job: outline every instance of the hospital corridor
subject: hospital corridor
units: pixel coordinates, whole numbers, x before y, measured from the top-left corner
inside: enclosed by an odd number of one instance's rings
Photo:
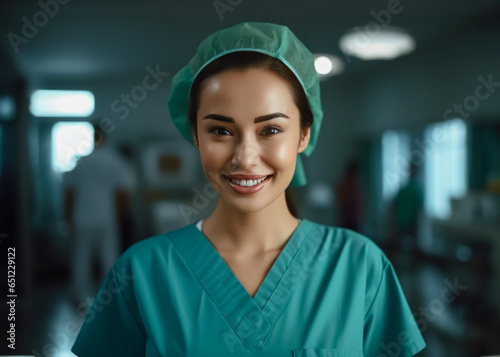
[[[226,200],[234,203],[229,212],[257,207],[252,195],[265,201],[281,189],[292,214],[303,225],[313,222],[359,237],[377,245],[394,268],[400,286],[393,289],[405,296],[411,313],[406,322],[419,330],[427,346],[415,355],[425,357],[461,357],[500,356],[500,1],[494,0],[433,2],[429,0],[287,1],[38,0],[0,1],[0,171],[1,329],[0,356],[70,357],[81,327],[119,302],[134,314],[148,315],[153,322],[145,328],[164,326],[166,310],[174,324],[202,327],[201,336],[217,336],[228,343],[228,354],[247,346],[236,337],[218,334],[217,320],[205,306],[228,304],[220,317],[230,333],[237,324],[227,311],[248,308],[230,290],[239,280],[225,280],[220,267],[204,264],[217,258],[198,250],[198,262],[179,258],[177,250],[151,253],[145,260],[154,273],[178,263],[178,274],[167,277],[168,287],[185,284],[189,268],[204,270],[197,289],[180,289],[175,295],[197,303],[192,312],[168,293],[156,312],[131,305],[124,296],[136,287],[136,297],[152,303],[164,286],[144,285],[152,276],[118,269],[125,256],[136,270],[140,262],[126,255],[150,238],[204,221]],[[280,175],[289,155],[274,142],[288,133],[275,126],[235,149],[229,161],[221,163],[231,140],[248,140],[250,136],[234,134],[242,109],[223,101],[198,100],[200,108],[232,108],[206,117],[220,125],[209,132],[200,126],[196,136],[218,135],[211,144],[192,145],[192,105],[197,91],[225,91],[216,83],[232,83],[230,75],[247,84],[258,77],[243,77],[244,67],[208,76],[195,88],[201,58],[210,63],[247,39],[256,48],[240,50],[268,53],[257,46],[287,40],[275,51],[300,63],[288,70],[299,88],[308,87],[300,75],[308,62],[321,91],[319,100],[311,104],[315,92],[304,89],[315,118],[322,109],[321,129],[312,132],[310,144],[316,151],[298,153],[295,171]],[[280,353],[291,356],[363,356],[363,352],[317,343],[319,336],[348,328],[343,305],[330,308],[337,315],[325,329],[309,331],[302,353],[292,348]],[[277,329],[286,323],[286,308],[293,308],[305,330],[312,319],[295,301],[302,284],[312,284],[314,278],[299,280],[283,304],[283,315],[271,315],[267,304],[264,326],[275,317],[278,323],[270,335],[292,345],[295,337]],[[278,288],[291,278],[280,270],[296,257],[291,250],[301,242],[295,232],[254,297],[243,302],[260,304],[279,270]],[[313,54],[288,49],[298,41],[290,35],[247,38],[247,32],[259,23],[286,25]],[[380,341],[378,357],[407,356],[408,337],[403,329],[394,339]],[[259,180],[223,176],[243,155],[257,167],[265,167]],[[345,283],[334,287],[336,296],[353,300],[348,289],[362,279],[360,264],[346,264]],[[183,328],[174,332],[186,337],[172,356],[190,355],[190,346],[202,342]],[[377,311],[387,324],[397,317],[396,304],[387,296],[387,310]],[[250,123],[256,125],[265,121],[289,125],[296,117],[277,119],[267,112]],[[228,27],[237,34],[231,41],[209,35]],[[306,301],[324,309],[330,303],[309,292]],[[151,343],[147,343],[144,356],[168,356]],[[238,98],[248,111],[255,110],[252,96]],[[195,241],[179,244],[179,251],[200,248]],[[307,183],[295,186],[297,172],[306,172]],[[258,267],[241,269],[239,276],[248,278]],[[197,237],[218,227],[207,222]],[[212,177],[214,165],[222,166],[220,179]],[[229,290],[215,293],[207,287],[209,283]],[[260,345],[271,342],[252,336],[247,340]],[[182,104],[191,121],[180,122]],[[320,264],[316,266],[336,277],[339,273]],[[303,265],[302,274],[314,274],[313,268]],[[242,88],[235,85],[227,93],[234,96]],[[252,356],[277,354],[252,350]],[[305,236],[303,254],[313,238]],[[213,320],[213,326],[201,326],[203,319]],[[287,190],[280,180],[290,180],[294,180]],[[114,322],[129,329],[126,319]],[[361,263],[364,251],[355,252]],[[189,316],[200,319],[184,324]],[[207,346],[205,356],[215,355]]]

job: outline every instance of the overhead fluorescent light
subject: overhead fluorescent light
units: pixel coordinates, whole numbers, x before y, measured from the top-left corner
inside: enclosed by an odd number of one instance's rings
[[[325,79],[331,76],[336,75],[344,71],[344,64],[342,60],[336,56],[328,54],[314,54],[315,62],[315,68],[318,74],[319,80]]]
[[[411,52],[417,47],[414,38],[408,32],[401,28],[389,26],[384,28],[379,28],[378,31],[364,31],[359,27],[355,27],[344,34],[339,41],[339,45],[342,51],[347,55],[357,57],[364,60],[369,60],[382,59],[387,60],[396,58]]]
[[[94,96],[90,91],[72,90],[35,90],[31,96],[30,111],[34,116],[41,117],[85,117],[89,116],[94,112],[95,106],[95,100]]]

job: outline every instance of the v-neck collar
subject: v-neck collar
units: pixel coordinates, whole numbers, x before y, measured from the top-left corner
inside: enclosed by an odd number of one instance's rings
[[[233,329],[247,349],[261,349],[268,335],[297,285],[299,272],[304,267],[299,263],[314,250],[313,244],[317,244],[317,239],[305,239],[314,225],[310,221],[302,219],[289,239],[270,269],[254,297],[252,298],[213,245],[194,224],[187,226],[171,238],[190,266],[192,270]],[[307,245],[309,249],[302,249]]]

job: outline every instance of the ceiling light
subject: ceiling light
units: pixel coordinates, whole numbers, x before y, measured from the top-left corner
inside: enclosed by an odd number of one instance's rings
[[[364,31],[359,27],[355,27],[343,35],[339,41],[339,45],[342,51],[347,55],[357,57],[364,60],[385,59],[393,59],[411,52],[415,49],[416,45],[415,41],[412,36],[403,29],[396,27],[392,27],[378,28],[378,30]]]
[[[94,112],[95,104],[94,96],[90,91],[69,90],[35,90],[31,96],[30,111],[34,116],[41,117],[84,117],[89,116]]]
[[[322,80],[334,75],[336,75],[343,72],[344,69],[344,65],[342,60],[336,56],[327,54],[314,54],[315,62],[315,68],[318,74],[319,79]]]

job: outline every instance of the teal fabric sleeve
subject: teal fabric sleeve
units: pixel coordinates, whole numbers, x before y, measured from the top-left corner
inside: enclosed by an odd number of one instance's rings
[[[394,356],[405,357],[412,356],[421,350],[426,346],[400,285],[392,265],[389,261],[386,261],[380,277],[379,284],[373,284],[376,289],[372,302],[368,306],[365,316],[364,339],[364,356]]]
[[[71,351],[79,357],[98,357],[103,356],[137,357],[145,355],[146,331],[140,319],[137,304],[127,300],[133,300],[132,276],[127,273],[124,268],[117,270],[115,265],[109,271],[103,283],[86,316],[77,339],[74,344]]]

